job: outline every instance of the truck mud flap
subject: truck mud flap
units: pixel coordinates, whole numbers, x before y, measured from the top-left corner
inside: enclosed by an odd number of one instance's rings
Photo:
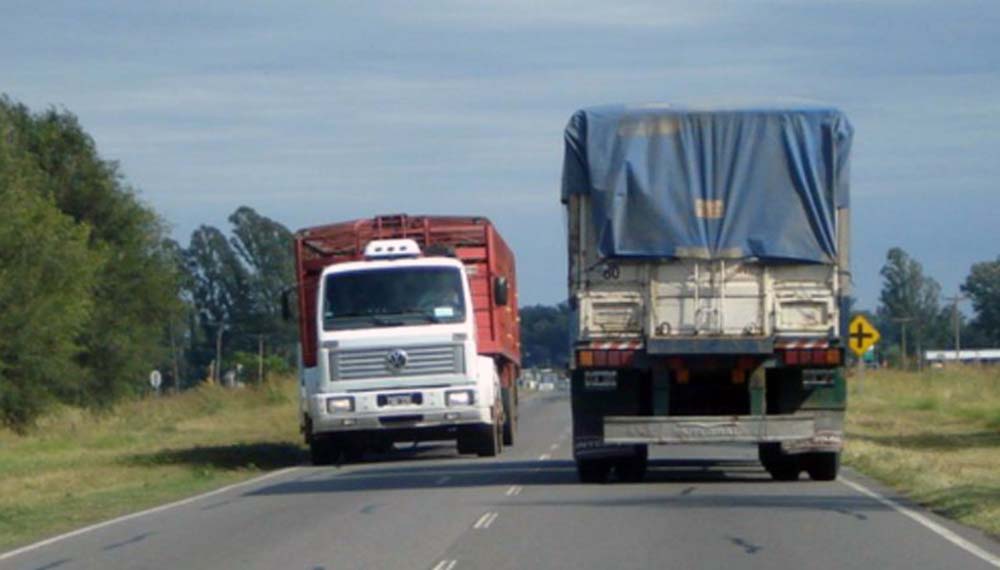
[[[816,417],[803,415],[783,416],[744,416],[722,417],[714,416],[662,417],[610,416],[604,419],[604,444],[636,444],[643,443],[666,444],[686,443],[773,442],[807,442],[820,438],[827,446],[838,447],[843,443],[840,429],[825,429],[817,426]]]

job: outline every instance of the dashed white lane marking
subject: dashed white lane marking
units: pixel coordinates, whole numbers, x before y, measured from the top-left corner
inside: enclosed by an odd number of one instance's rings
[[[451,477],[446,475],[441,477],[435,481],[435,485],[442,485],[449,481]]]
[[[523,489],[523,487],[519,485],[513,485],[506,491],[505,496],[515,496],[520,494]]]
[[[449,560],[445,559],[447,560],[442,560],[436,565],[431,570],[452,570],[456,564],[458,560]]]
[[[555,443],[550,446],[550,450],[554,451],[558,449],[560,444],[559,443]]]
[[[483,514],[477,521],[472,528],[483,530],[487,529],[491,526],[498,516],[498,513],[494,512],[489,512]]]
[[[911,519],[962,549],[996,567],[1000,569],[1000,558],[965,539],[931,519],[888,498],[860,484],[840,476],[838,480],[845,485],[887,506]]]
[[[289,467],[272,472],[241,482],[222,487],[218,489],[171,503],[152,508],[81,528],[73,531],[0,554],[0,561],[55,543],[59,541],[122,522],[189,504],[205,498],[264,481],[300,469],[297,467]]]
[[[539,457],[539,461],[543,461],[547,460],[551,458],[551,455],[547,453],[540,455]]]

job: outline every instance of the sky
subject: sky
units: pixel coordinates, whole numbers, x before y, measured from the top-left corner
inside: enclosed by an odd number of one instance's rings
[[[517,255],[521,303],[554,303],[566,298],[564,216],[559,198],[563,127],[576,108],[613,102],[806,101],[839,107],[855,126],[852,169],[854,284],[861,308],[875,307],[881,283],[878,271],[890,246],[904,247],[952,295],[974,264],[1000,255],[1000,2],[987,1],[617,1],[579,0],[282,2],[220,1],[27,2],[4,0],[0,29],[0,91],[38,111],[54,106],[75,113],[105,159],[118,161],[125,178],[166,221],[182,245],[199,224],[227,227],[227,216],[244,204],[293,228],[388,213],[443,213],[485,215],[494,221]]]

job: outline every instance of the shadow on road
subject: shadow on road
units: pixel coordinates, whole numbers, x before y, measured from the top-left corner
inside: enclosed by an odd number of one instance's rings
[[[290,443],[251,443],[223,446],[200,446],[159,451],[154,453],[133,455],[124,460],[132,465],[186,465],[200,467],[210,467],[225,470],[253,468],[268,470],[302,464],[306,459],[306,455],[300,446]]]

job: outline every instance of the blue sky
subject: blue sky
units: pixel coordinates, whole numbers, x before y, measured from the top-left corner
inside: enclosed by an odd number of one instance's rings
[[[367,2],[7,2],[0,23],[0,91],[38,110],[53,105],[75,112],[106,158],[118,160],[127,179],[170,224],[182,244],[199,224],[226,225],[226,216],[243,203],[294,228],[379,213],[475,213],[493,218],[518,255],[522,303],[555,302],[565,297],[564,220],[558,200],[563,126],[575,108],[609,102],[773,100],[822,102],[844,109],[856,127],[853,174],[855,284],[862,306],[874,306],[880,285],[878,270],[889,247],[902,246],[953,294],[972,263],[1000,256],[1000,4],[994,1],[653,1]]]

